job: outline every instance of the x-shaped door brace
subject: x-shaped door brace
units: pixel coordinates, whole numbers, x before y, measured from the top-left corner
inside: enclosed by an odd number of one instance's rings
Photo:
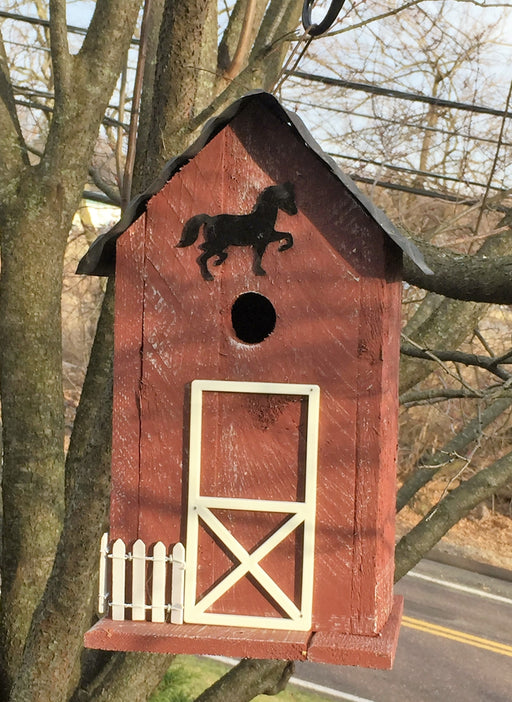
[[[304,514],[297,513],[292,516],[256,549],[250,554],[212,513],[208,508],[198,507],[198,516],[231,552],[235,558],[239,561],[239,565],[232,570],[196,604],[196,612],[204,612],[239,580],[247,574],[251,574],[271,597],[293,621],[298,622],[302,619],[302,613],[258,563],[300,525],[304,522]]]

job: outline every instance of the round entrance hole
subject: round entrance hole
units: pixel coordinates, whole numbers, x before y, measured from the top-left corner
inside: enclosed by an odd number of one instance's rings
[[[274,330],[276,322],[276,313],[274,307],[268,298],[258,293],[250,292],[240,295],[235,301],[231,310],[232,325],[237,338],[242,341],[249,344],[256,344],[261,342],[271,334]]]

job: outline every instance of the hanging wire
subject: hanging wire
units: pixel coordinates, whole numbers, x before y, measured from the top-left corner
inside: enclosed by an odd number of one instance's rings
[[[305,32],[299,36],[295,45],[280,71],[278,80],[277,81],[272,92],[275,94],[280,90],[284,81],[294,72],[295,72],[299,64],[313,39],[314,38],[310,36]],[[290,64],[296,55],[302,43],[305,43],[295,61],[292,68],[289,69]]]
[[[302,22],[304,29],[304,33],[299,36],[296,44],[282,68],[280,74],[273,91],[275,94],[279,91],[283,83],[289,75],[296,71],[298,66],[314,38],[318,37],[327,31],[335,21],[345,1],[346,0],[332,0],[331,4],[323,20],[318,24],[313,24],[311,10],[317,0],[304,0],[302,15]],[[302,43],[304,44],[298,56],[296,56]],[[289,69],[290,64],[295,57],[294,65]]]

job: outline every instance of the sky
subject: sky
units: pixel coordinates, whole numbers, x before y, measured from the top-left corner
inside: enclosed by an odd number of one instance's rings
[[[298,67],[301,70],[403,90],[431,94],[433,73],[428,64],[436,55],[444,70],[464,33],[490,22],[495,24],[478,57],[478,63],[471,61],[457,72],[456,80],[446,79],[439,86],[439,97],[484,105],[503,109],[512,74],[512,0],[508,12],[488,1],[484,6],[460,0],[428,0],[384,22],[373,23],[351,30],[365,15],[372,4],[361,1],[352,6],[349,0],[342,9],[340,20],[332,29],[329,36],[314,41]],[[419,168],[421,127],[425,122],[429,108],[424,104],[373,97],[363,92],[324,88],[320,85],[287,79],[279,96],[288,107],[298,112],[324,149],[345,157],[344,165],[348,168],[357,168],[364,174],[376,175],[380,167],[363,162],[353,163],[358,156],[403,168]],[[492,157],[493,144],[463,138],[447,137],[445,131],[487,137],[498,134],[500,119],[449,110],[440,115],[432,140],[429,168],[435,172],[440,168],[438,155],[447,145],[452,150],[453,174],[469,153],[476,171],[482,171]],[[70,0],[67,6],[69,24],[87,28],[95,4],[92,0]],[[452,26],[448,36],[438,37],[437,26],[431,26],[418,8],[434,10],[445,4],[445,21]],[[410,143],[403,142],[403,134],[394,122],[410,122]],[[403,4],[408,0],[381,0],[382,11]],[[504,162],[497,169],[495,179],[501,186],[507,179]],[[69,38],[75,51],[80,47],[81,37],[72,33]],[[134,74],[137,54],[133,51],[129,61],[131,78]],[[467,179],[479,183],[482,174],[471,172]],[[504,140],[512,143],[512,131],[508,122]],[[32,3],[27,3],[27,14],[34,14]],[[418,66],[418,48],[423,48]],[[511,152],[503,151],[504,159]]]

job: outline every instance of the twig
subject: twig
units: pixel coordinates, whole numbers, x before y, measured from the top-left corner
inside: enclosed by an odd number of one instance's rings
[[[115,152],[116,168],[120,192],[123,193],[124,189],[123,168],[122,164],[123,158],[122,148],[123,144],[123,130],[118,126]],[[121,80],[119,92],[119,100],[118,111],[119,123],[122,124],[124,119],[124,111],[126,94],[127,72],[126,63],[123,67],[121,74]]]
[[[436,504],[430,512],[425,516],[425,521],[429,521],[434,516],[438,509],[440,504],[449,491],[450,487],[453,483],[456,480],[461,476],[470,464],[476,452],[481,446],[480,435],[475,446],[473,448],[468,456],[463,456],[455,452],[452,455],[452,460],[458,458],[464,461],[464,465],[459,469],[455,475],[450,478]]]
[[[485,339],[477,327],[473,330],[475,335],[489,355],[493,358],[495,358],[495,354],[493,352]]]
[[[405,349],[401,349],[402,352],[408,355],[415,355],[420,358],[424,358],[428,360],[431,360],[439,364],[444,371],[451,377],[455,379],[463,385],[468,390],[478,395],[476,396],[481,396],[482,392],[472,387],[450,370],[437,354],[437,352],[433,352],[427,349],[425,349],[415,342],[402,332],[401,336],[418,351],[416,354],[411,350]],[[451,358],[446,360],[452,360]]]
[[[483,217],[492,181],[496,168],[499,154],[503,140],[503,136],[507,120],[506,116],[504,114],[501,121],[501,125],[493,161],[487,182],[487,184],[477,222],[475,228],[474,234],[478,235],[479,228]],[[508,113],[509,108],[512,96],[512,80],[509,86],[505,107],[505,113]]]
[[[250,46],[250,36],[255,14],[256,6],[256,0],[248,0],[237,46],[232,60],[230,64],[223,75],[223,79],[230,81],[239,73],[245,56]]]
[[[402,333],[402,336],[413,348],[402,345],[401,352],[406,355],[427,360],[432,360],[438,363],[450,376],[455,378],[465,387],[470,390],[475,390],[471,386],[467,385],[465,381],[448,369],[444,362],[462,363],[463,365],[480,367],[497,376],[502,380],[508,381],[512,378],[511,374],[499,367],[499,359],[456,351],[433,350],[425,349]]]

